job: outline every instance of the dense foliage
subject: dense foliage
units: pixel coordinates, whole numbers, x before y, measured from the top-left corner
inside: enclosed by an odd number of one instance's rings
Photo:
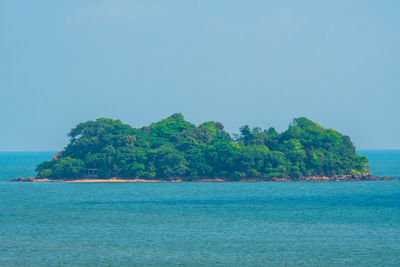
[[[186,178],[217,177],[228,177],[232,179],[240,179],[240,177],[282,177],[296,179],[309,175],[326,176],[369,173],[366,157],[358,157],[350,138],[330,129],[326,129],[304,117],[295,119],[286,131],[279,133],[273,128],[263,130],[257,127],[252,129],[247,125],[240,128],[240,134],[233,138],[224,130],[224,126],[218,122],[206,122],[196,126],[186,121],[182,114],[178,113],[142,129],[133,128],[116,120],[103,118],[78,124],[69,134],[70,142],[60,155],[37,166],[38,177],[55,179],[80,178],[84,175],[85,169],[92,168],[97,169],[100,178],[119,177],[165,178],[178,177]]]

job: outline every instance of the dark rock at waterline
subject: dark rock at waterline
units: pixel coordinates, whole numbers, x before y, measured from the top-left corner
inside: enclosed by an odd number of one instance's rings
[[[25,178],[21,177],[17,177],[19,178],[14,178],[10,181],[17,182],[33,182],[34,180],[34,178],[32,177]]]
[[[391,178],[387,176],[383,177],[379,177],[369,174],[365,174],[367,175],[336,175],[331,177],[321,176],[314,176],[306,177],[299,180],[310,181],[374,181],[391,180],[395,180],[395,178]]]
[[[378,181],[397,180],[399,179],[389,177],[387,176],[383,177],[379,177],[369,174],[364,175],[346,175],[324,176],[310,176],[295,178],[277,178],[255,177],[247,177],[238,179],[226,177],[218,178],[186,179],[182,179],[178,177],[175,177],[167,179],[162,179],[163,181],[168,182],[224,182],[231,182],[235,181],[248,182],[275,181],[281,182],[300,181],[320,182],[324,181],[328,182],[329,181]],[[33,178],[33,177],[24,178],[19,176],[18,178],[14,178],[10,181],[17,182],[25,182],[44,181],[42,180]],[[59,181],[64,181],[68,180],[73,181],[70,179],[58,180]],[[50,179],[45,179],[48,181],[53,181]]]

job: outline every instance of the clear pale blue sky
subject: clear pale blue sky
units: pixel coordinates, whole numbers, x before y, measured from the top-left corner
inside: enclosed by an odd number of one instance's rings
[[[335,129],[351,137],[356,146],[361,149],[400,149],[400,25],[400,0],[370,1],[220,1],[124,1],[120,0],[100,1],[26,1],[2,0],[0,7],[0,150],[58,150],[67,144],[66,133],[79,122],[102,117],[118,118],[137,128],[161,119],[175,112],[182,112],[188,120],[197,123],[212,120],[221,121],[229,132],[236,132],[241,125],[248,124],[265,128],[274,126],[280,131],[284,130],[294,117],[305,116],[327,127]]]

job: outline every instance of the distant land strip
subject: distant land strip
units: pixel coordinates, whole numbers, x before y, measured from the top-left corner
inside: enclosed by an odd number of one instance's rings
[[[326,128],[304,117],[294,119],[286,131],[280,133],[272,127],[265,129],[259,127],[241,126],[238,134],[231,135],[225,131],[222,123],[213,121],[205,122],[197,126],[185,120],[182,114],[176,113],[162,120],[141,128],[134,128],[117,120],[102,118],[77,124],[68,134],[70,140],[68,145],[50,160],[40,163],[36,168],[37,175],[33,178],[14,178],[15,181],[102,182],[179,182],[186,181],[209,182],[236,181],[359,181],[368,180],[388,180],[388,177],[378,177],[371,175],[367,158],[358,155],[350,138],[332,129]]]

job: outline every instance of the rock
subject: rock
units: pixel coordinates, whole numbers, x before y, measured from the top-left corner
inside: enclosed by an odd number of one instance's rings
[[[32,177],[25,178],[21,177],[17,177],[19,178],[15,178],[11,179],[11,181],[16,182],[33,182],[35,179]]]

